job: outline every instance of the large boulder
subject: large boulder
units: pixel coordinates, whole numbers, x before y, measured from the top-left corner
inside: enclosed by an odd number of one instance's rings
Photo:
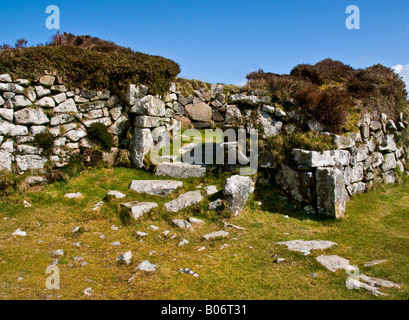
[[[344,173],[336,168],[317,168],[316,175],[316,182],[317,204],[318,213],[324,215],[334,218],[339,218],[343,217],[346,209],[346,204],[348,196],[345,184]]]
[[[189,118],[194,120],[196,121],[200,121],[207,122],[212,120],[212,109],[210,106],[203,102],[196,104],[190,104],[185,106],[185,110]]]
[[[149,153],[152,148],[154,143],[151,133],[149,129],[134,128],[134,134],[131,141],[130,145],[130,149],[131,159],[134,166],[138,168],[142,168],[144,164],[143,163],[145,156]]]
[[[314,174],[311,172],[296,171],[285,165],[281,165],[280,169],[276,176],[276,180],[279,185],[296,200],[301,202],[305,202],[309,203],[312,202],[315,196],[315,181]]]
[[[255,190],[255,185],[252,179],[246,176],[234,175],[226,180],[223,192],[227,202],[227,207],[236,217],[243,210],[250,196]]]

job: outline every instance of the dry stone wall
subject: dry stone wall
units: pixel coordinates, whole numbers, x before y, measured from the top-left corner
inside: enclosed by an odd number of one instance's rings
[[[298,128],[319,132],[324,135],[331,135],[337,149],[322,152],[297,149],[292,150],[292,162],[277,165],[268,155],[259,154],[259,168],[273,172],[277,183],[294,199],[304,204],[307,211],[338,218],[344,215],[346,203],[350,197],[367,191],[376,183],[394,183],[396,170],[404,172],[404,163],[408,153],[407,147],[399,142],[408,124],[402,114],[396,123],[384,114],[364,115],[353,132],[342,135],[335,135],[324,131],[324,126],[317,122],[306,119],[297,111],[287,112],[269,102],[268,98],[255,92],[241,93],[225,90],[224,85],[212,85],[210,90],[194,90],[193,94],[186,97],[173,85],[164,97],[150,95],[149,88],[142,85],[129,85],[120,95],[111,95],[109,91],[99,92],[67,88],[60,77],[47,75],[32,81],[24,79],[12,79],[10,75],[4,73],[0,78],[0,170],[15,170],[19,172],[48,168],[60,168],[66,166],[70,158],[85,149],[93,149],[96,145],[86,132],[92,123],[99,122],[105,125],[113,138],[115,147],[104,153],[104,159],[113,166],[121,150],[126,150],[134,167],[141,168],[147,155],[158,142],[171,140],[173,131],[192,126],[199,129],[208,128],[258,128],[260,139],[293,132]],[[35,136],[42,132],[50,132],[54,137],[54,147],[51,154],[45,154],[35,143]]]

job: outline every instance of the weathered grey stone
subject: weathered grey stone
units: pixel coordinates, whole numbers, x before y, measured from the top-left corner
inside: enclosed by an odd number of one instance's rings
[[[191,224],[187,221],[180,219],[174,219],[173,218],[172,223],[178,227],[184,229],[182,228],[186,228],[191,229],[192,228]]]
[[[73,99],[71,98],[67,100],[60,104],[56,107],[53,110],[58,113],[77,113],[78,111],[75,103]]]
[[[199,165],[192,165],[187,163],[177,162],[172,163],[168,162],[158,163],[157,169],[155,174],[158,176],[166,176],[178,178],[182,179],[186,179],[192,177],[201,177],[205,176],[206,168]]]
[[[333,272],[335,272],[339,269],[350,270],[354,270],[354,267],[350,265],[349,260],[343,258],[335,255],[329,255],[331,256],[323,255],[319,255],[321,256],[317,257],[317,261],[329,270]]]
[[[12,109],[8,109],[0,108],[0,116],[4,119],[8,121],[12,122],[14,117],[14,110]]]
[[[45,87],[40,86],[36,86],[35,89],[37,96],[39,99],[43,97],[51,94],[51,91],[48,89],[43,88]]]
[[[87,136],[87,132],[81,129],[77,129],[79,130],[72,130],[68,131],[65,135],[69,140],[73,142],[77,142],[78,141],[86,136]]]
[[[322,152],[302,150],[303,149],[293,149],[292,152],[294,162],[298,165],[303,165],[314,168],[322,167],[339,166],[345,166],[349,165],[350,161],[350,153],[345,150],[331,150]]]
[[[21,171],[26,171],[30,169],[34,170],[37,169],[43,169],[44,165],[47,161],[46,159],[40,156],[36,155],[16,155],[15,159],[18,167]]]
[[[353,196],[364,193],[367,191],[367,187],[365,183],[361,182],[357,182],[347,186],[347,189],[350,196]]]
[[[0,82],[3,82],[8,83],[12,82],[12,79],[10,75],[8,74],[1,74],[0,77]]]
[[[151,133],[149,129],[134,128],[134,134],[130,143],[130,147],[129,148],[131,156],[131,160],[134,166],[138,168],[142,168],[144,166],[143,162],[145,157],[151,150],[154,144]]]
[[[200,219],[192,217],[188,218],[189,223],[192,224],[204,224],[204,221]]]
[[[206,240],[210,240],[218,238],[223,238],[228,236],[229,234],[230,233],[223,230],[219,231],[218,231],[207,234],[206,234],[202,237]]]
[[[23,182],[27,185],[31,187],[35,186],[39,186],[48,184],[48,180],[44,177],[40,176],[30,176]]]
[[[128,118],[124,115],[122,115],[108,128],[108,132],[115,135],[122,135],[128,127],[129,123],[129,122]]]
[[[316,175],[316,182],[317,204],[318,213],[335,218],[339,218],[343,217],[346,209],[346,203],[348,195],[345,186],[345,181],[343,172],[335,168],[317,168]]]
[[[185,106],[185,110],[188,117],[196,121],[204,121],[204,122],[213,120],[212,119],[212,109],[210,106],[203,102],[196,104],[190,104]]]
[[[296,200],[302,202],[310,202],[314,200],[315,194],[315,180],[313,172],[308,172],[294,171],[289,167],[283,164],[278,172],[276,176],[276,180],[279,185]]]
[[[96,110],[91,110],[86,113],[83,113],[83,119],[95,119],[99,118],[104,117],[104,114],[102,109],[94,109]]]
[[[377,131],[382,129],[382,123],[378,121],[372,121],[370,124],[370,129],[373,131]]]
[[[26,108],[21,110],[14,112],[14,120],[16,124],[21,124],[25,125],[29,124],[40,125],[45,124],[51,122],[41,108]]]
[[[394,170],[391,170],[384,173],[382,173],[382,178],[385,184],[394,184],[396,181],[394,173]]]
[[[206,197],[214,194],[218,192],[218,190],[216,186],[208,186],[204,188],[205,192],[205,195]]]
[[[353,133],[348,133],[350,134],[342,135],[334,135],[334,141],[337,146],[337,149],[349,149],[355,146],[355,139],[356,135]]]
[[[309,255],[311,252],[311,250],[324,250],[332,247],[337,244],[337,243],[329,241],[315,240],[303,241],[305,240],[292,240],[290,241],[283,242],[279,242],[277,243],[283,245],[287,246],[287,249],[291,251],[301,252],[305,255]]]
[[[121,206],[122,212],[125,214],[129,214],[136,220],[142,216],[144,214],[152,210],[153,209],[158,207],[158,203],[148,202],[144,202],[132,201],[134,202],[122,203]]]
[[[145,271],[148,272],[152,272],[156,271],[157,266],[156,265],[151,263],[147,260],[145,260],[136,267],[135,270]]]
[[[141,85],[137,86],[133,84],[131,84],[127,86],[126,91],[123,97],[125,103],[131,106],[135,105],[136,102],[147,95],[149,90],[147,86]]]
[[[227,105],[226,108],[225,119],[225,123],[227,124],[234,125],[238,125],[242,124],[243,120],[243,117],[238,107],[234,105]]]
[[[384,259],[386,260],[375,260],[367,262],[364,265],[364,267],[369,267],[383,263],[387,262],[389,260]]]
[[[54,84],[55,80],[55,77],[53,76],[42,76],[41,78],[40,76],[39,82],[42,86],[49,87],[50,87]]]
[[[367,123],[363,123],[360,128],[360,131],[363,138],[365,139],[369,138],[370,134],[370,125]]]
[[[211,210],[216,210],[222,206],[223,205],[223,201],[220,199],[218,199],[214,201],[209,203],[208,209]]]
[[[35,103],[35,104],[41,107],[46,108],[54,108],[56,105],[55,100],[50,97],[44,97]]]
[[[14,137],[17,136],[24,136],[28,134],[28,128],[24,126],[19,125],[15,125],[9,122],[0,120],[0,135],[9,135]]]
[[[227,202],[227,206],[230,211],[232,211],[233,215],[236,216],[243,210],[250,196],[254,192],[255,188],[254,183],[250,177],[235,175],[226,180],[223,192]]]
[[[144,128],[153,128],[161,126],[164,124],[165,118],[149,116],[136,116],[134,120],[134,125],[135,127]]]
[[[110,118],[108,117],[105,117],[96,119],[89,120],[85,120],[81,122],[86,126],[84,127],[89,127],[94,123],[101,123],[105,125],[106,127],[110,127],[112,124],[112,122]]]
[[[324,130],[324,128],[322,124],[314,120],[310,119],[307,121],[307,125],[310,131],[312,131],[319,132]]]
[[[374,168],[378,167],[383,163],[384,159],[384,157],[382,153],[378,152],[374,152],[371,156],[372,157],[372,161],[371,166]]]
[[[379,146],[379,150],[382,152],[395,152],[397,148],[394,140],[394,136],[392,135],[385,135],[381,141],[381,143]]]
[[[382,165],[381,166],[382,171],[385,172],[395,169],[397,165],[396,158],[394,153],[389,153],[384,155],[384,161]]]
[[[354,183],[355,182],[360,181],[363,179],[364,171],[364,164],[362,163],[357,163],[357,164],[351,167],[350,176],[350,183]]]
[[[165,116],[166,109],[165,108],[165,103],[161,100],[153,96],[149,95],[137,100],[135,104],[131,109],[130,112],[135,114],[142,115],[161,117]]]
[[[0,106],[4,106],[3,105],[5,102],[1,95],[0,96]]]
[[[165,180],[133,180],[130,185],[129,189],[130,189],[138,193],[144,193],[152,195],[166,196],[171,193],[177,190],[178,188],[183,187],[183,182],[179,181]]]
[[[261,104],[266,104],[270,101],[265,97],[251,96],[247,96],[243,94],[234,94],[230,96],[229,101],[230,103],[234,104],[238,104],[247,105],[253,107],[255,107]]]
[[[75,120],[75,116],[70,114],[57,114],[51,118],[50,123],[51,126],[55,126],[71,122]]]
[[[121,116],[122,112],[122,106],[118,105],[117,106],[110,109],[109,112],[113,120],[114,121],[115,121]]]
[[[203,198],[199,189],[196,191],[190,191],[180,195],[179,197],[174,200],[167,203],[165,203],[165,207],[166,211],[173,212],[177,212],[186,208],[192,205],[194,205],[200,202]]]
[[[3,170],[11,171],[12,161],[12,154],[4,150],[1,150],[0,148],[0,171]]]
[[[16,150],[17,154],[24,155],[39,155],[42,151],[42,149],[33,146],[25,145],[18,145]]]
[[[263,128],[263,137],[265,138],[269,138],[277,135],[281,132],[282,126],[282,122],[274,120],[269,114],[263,111],[258,110],[258,115],[257,120],[258,124],[262,126]]]
[[[30,106],[32,105],[32,102],[26,97],[22,95],[16,95],[12,100],[12,102],[15,108],[20,108]]]
[[[130,264],[131,262],[132,255],[131,251],[128,251],[120,255],[117,259],[118,262],[124,262],[122,263]]]

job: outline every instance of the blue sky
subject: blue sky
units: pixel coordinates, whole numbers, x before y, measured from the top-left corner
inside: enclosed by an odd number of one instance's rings
[[[45,23],[47,16],[45,12],[47,6],[56,5],[60,8],[61,20],[61,31],[96,36],[139,51],[172,59],[180,64],[182,71],[181,76],[212,82],[239,84],[244,82],[246,74],[261,68],[265,71],[288,74],[294,66],[300,63],[315,63],[328,57],[340,60],[356,68],[366,67],[378,63],[393,67],[409,80],[409,0],[378,1],[374,0],[286,0],[249,0],[245,1],[215,0],[148,0],[142,1],[118,0],[114,1],[102,0],[63,0],[29,0],[9,1],[1,0],[0,23],[0,42],[14,44],[16,39],[23,37],[32,45],[46,42],[57,30],[47,30]],[[345,25],[347,5],[353,5],[360,7],[361,30],[348,30]]]

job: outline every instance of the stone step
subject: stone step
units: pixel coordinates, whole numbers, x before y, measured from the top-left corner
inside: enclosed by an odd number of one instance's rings
[[[192,165],[187,163],[177,162],[172,163],[166,162],[158,164],[156,171],[156,176],[167,176],[181,179],[185,179],[193,177],[197,178],[205,176],[206,172],[206,168],[199,165]]]
[[[138,193],[144,193],[152,195],[166,196],[171,193],[178,189],[179,187],[183,187],[183,182],[170,180],[133,180],[128,188]]]
[[[197,191],[191,191],[180,195],[179,197],[172,201],[165,203],[165,207],[166,211],[171,212],[177,212],[186,208],[192,205],[199,203],[203,198],[200,191],[199,190]]]
[[[134,202],[123,203],[121,204],[121,208],[124,213],[129,214],[136,220],[142,216],[144,214],[150,211],[154,208],[158,207],[158,204],[153,202],[144,202],[132,201]]]

